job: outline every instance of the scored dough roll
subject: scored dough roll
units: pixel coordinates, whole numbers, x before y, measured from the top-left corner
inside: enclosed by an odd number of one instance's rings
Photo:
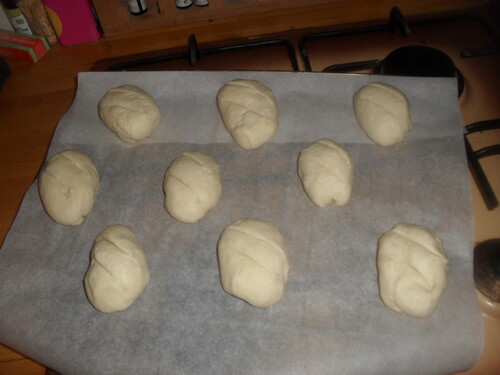
[[[217,102],[220,113],[226,128],[236,143],[241,147],[245,149],[255,149],[261,146],[271,139],[278,129],[278,109],[276,100],[272,90],[259,81],[249,80],[237,79],[229,82],[222,86],[217,95]]]
[[[169,214],[179,221],[186,223],[196,223],[218,204],[222,193],[221,173],[217,162],[210,156],[198,151],[191,150],[182,152],[171,164],[167,170],[164,179],[164,190],[165,196],[164,205]]]
[[[431,315],[435,309],[446,285],[447,269],[448,260],[441,240],[427,227],[412,224],[401,223],[394,226],[390,231],[383,234],[378,241],[377,263],[380,297],[387,307],[397,312],[401,312],[414,317],[425,317]]]
[[[76,226],[82,223],[91,210],[100,184],[98,171],[90,158],[82,152],[74,150],[66,150],[58,153],[51,157],[45,165],[38,179],[38,187],[41,200],[44,207],[49,216],[59,224]]]
[[[376,143],[382,146],[389,146],[401,141],[412,127],[409,102],[404,93],[396,87],[384,83],[374,82],[364,86],[355,93],[353,97],[353,103],[355,115],[358,122],[369,138]]]
[[[276,303],[282,298],[288,277],[289,265],[286,246],[283,238],[275,226],[270,223],[255,219],[240,219],[226,227],[220,237],[218,245],[218,255],[221,280],[224,290],[228,293],[243,300],[256,307],[268,307]]]
[[[336,143],[329,139],[321,139],[306,147],[300,154],[298,160],[298,174],[306,193],[313,203],[320,207],[324,207],[331,205],[344,206],[349,200],[351,195],[353,175],[353,164],[349,153]]]
[[[91,252],[91,262],[84,278],[84,286],[87,297],[93,306],[98,310],[104,313],[113,313],[127,309],[137,298],[149,282],[150,278],[149,269],[144,251],[133,232],[128,228],[122,225],[111,225],[102,231],[96,239]]]
[[[123,141],[130,144],[135,144],[147,137],[151,134],[158,124],[161,118],[161,112],[154,98],[148,93],[139,87],[134,85],[124,85],[108,90],[98,104],[98,112],[103,123]]]

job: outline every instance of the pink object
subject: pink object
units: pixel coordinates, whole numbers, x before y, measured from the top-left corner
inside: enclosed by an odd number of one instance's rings
[[[94,15],[91,5],[90,0],[42,0],[57,36],[61,45],[66,46],[76,44],[84,43],[100,39],[101,34],[97,27],[96,21]]]

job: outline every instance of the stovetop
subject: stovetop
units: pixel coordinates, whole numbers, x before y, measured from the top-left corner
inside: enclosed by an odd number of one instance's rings
[[[498,166],[500,150],[500,93],[500,38],[494,22],[489,14],[460,12],[443,14],[429,14],[407,19],[398,8],[393,8],[385,21],[301,30],[294,30],[272,35],[262,35],[240,39],[216,42],[199,45],[195,35],[190,36],[184,47],[97,61],[92,70],[97,71],[220,70],[254,70],[304,72],[320,72],[366,74],[382,74],[436,76],[449,76],[457,78],[457,96],[464,120],[464,141],[472,178],[476,181],[472,185],[474,213],[476,222],[475,237],[478,243],[500,237],[500,209],[497,204],[500,193],[500,170]],[[500,305],[478,292],[485,317],[487,332],[500,332]],[[487,369],[499,363],[492,355],[498,348],[498,336],[486,333],[485,349],[478,368]],[[394,63],[393,54],[402,54],[406,63],[402,69],[398,60]],[[430,51],[431,55],[412,55],[415,50]],[[452,65],[442,68],[442,60]]]

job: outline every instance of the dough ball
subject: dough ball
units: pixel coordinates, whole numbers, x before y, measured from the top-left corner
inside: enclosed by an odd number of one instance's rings
[[[320,207],[324,207],[331,205],[343,206],[349,201],[351,194],[353,175],[353,164],[350,155],[341,147],[330,139],[321,139],[311,144],[300,153],[298,160],[298,174],[306,193],[313,203]]]
[[[167,170],[164,179],[164,186],[165,198],[164,205],[169,214],[179,221],[186,223],[194,223],[202,218],[219,203],[222,192],[221,175],[219,166],[213,158],[201,152],[195,151],[185,151],[178,156],[172,163]]]
[[[122,225],[112,225],[103,230],[98,236],[92,248],[90,265],[84,278],[84,286],[86,294],[91,304],[98,310],[104,313],[111,313],[125,310],[136,300],[150,280],[150,274],[144,251],[133,232],[128,228]]]
[[[401,312],[414,317],[425,317],[431,315],[435,309],[446,284],[448,260],[441,241],[432,231],[425,227],[411,224],[400,223],[394,226],[390,231],[383,234],[379,240],[378,247],[377,261],[379,288],[381,299],[387,307],[397,312]]]
[[[276,132],[278,128],[278,110],[276,101],[273,92],[266,86],[258,81],[238,79],[226,83],[219,91],[217,95],[217,102],[220,113],[226,128],[237,144],[245,149],[256,149],[268,141]]]
[[[76,226],[82,223],[91,210],[99,187],[99,174],[92,160],[86,155],[81,152],[73,150],[65,150],[51,157],[45,165],[39,177],[38,185],[41,201],[47,213],[53,220],[60,224]]]
[[[104,124],[112,131],[123,141],[130,144],[135,144],[150,135],[156,127],[161,118],[161,112],[153,97],[139,87],[132,85],[123,85],[109,90],[100,101],[98,105],[98,109],[99,115]]]
[[[219,266],[222,285],[226,292],[245,301],[254,306],[263,308],[273,305],[281,299],[288,276],[289,266],[287,251],[283,237],[272,224],[255,219],[242,219],[234,222],[225,228],[219,240],[218,251]]]
[[[358,122],[369,138],[381,146],[389,146],[401,141],[412,126],[410,115],[409,103],[403,92],[396,88],[390,85],[382,83],[370,83],[356,92],[353,99],[354,111]]]

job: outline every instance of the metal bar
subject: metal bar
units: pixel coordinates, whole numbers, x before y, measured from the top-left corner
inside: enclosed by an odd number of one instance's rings
[[[205,49],[199,49],[194,35],[190,35],[188,42],[188,51],[169,55],[156,56],[125,62],[117,63],[112,65],[107,69],[112,71],[121,70],[162,63],[176,60],[187,59],[190,66],[195,66],[197,60],[205,56],[213,55],[223,53],[227,53],[242,50],[273,46],[282,45],[286,48],[289,56],[292,69],[297,72],[299,68],[297,60],[292,43],[288,40],[283,38],[270,40],[255,41],[233,45],[209,48]]]
[[[478,159],[485,157],[496,155],[500,155],[500,145],[492,145],[480,149],[473,152]]]
[[[292,43],[288,40],[283,38],[276,39],[257,41],[226,46],[211,48],[203,49],[199,50],[200,54],[200,57],[205,56],[236,51],[248,49],[252,49],[271,46],[282,45],[287,48],[287,50],[293,70],[295,71],[299,71],[298,63],[297,60]]]
[[[368,60],[366,61],[357,62],[351,63],[337,64],[331,65],[325,68],[322,72],[333,73],[340,73],[372,69],[376,68],[380,64],[380,60]]]
[[[488,210],[492,210],[498,207],[498,201],[494,192],[486,176],[482,167],[479,162],[478,158],[475,154],[466,135],[465,134],[464,138],[468,162],[469,162],[469,167],[472,175],[477,184],[478,188]]]
[[[480,132],[489,130],[500,129],[500,119],[494,119],[492,120],[487,120],[474,123],[467,125],[466,128],[468,134],[480,131]]]
[[[299,41],[299,48],[304,64],[306,71],[311,72],[313,71],[306,45],[307,42],[326,38],[330,38],[342,36],[347,36],[382,31],[390,31],[391,27],[388,25],[384,24],[382,25],[370,26],[344,30],[336,30],[312,34],[304,35]]]
[[[485,56],[493,54],[500,53],[500,46],[498,45],[488,45],[490,46],[485,46],[478,48],[469,48],[464,50],[460,52],[460,57],[465,58],[469,58]]]
[[[184,52],[185,53],[179,53],[168,55],[157,56],[145,58],[124,62],[114,64],[107,68],[108,71],[117,71],[144,66],[162,63],[177,60],[188,58],[188,54]]]
[[[402,35],[406,37],[410,34],[411,30],[407,21],[400,9],[396,6],[391,9],[390,14],[390,22],[391,32],[398,30],[400,31]]]

